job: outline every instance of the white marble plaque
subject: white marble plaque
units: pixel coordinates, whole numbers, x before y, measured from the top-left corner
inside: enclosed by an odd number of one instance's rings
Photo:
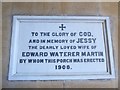
[[[13,16],[13,25],[12,29],[11,48],[10,61],[9,74],[9,80],[57,80],[78,79],[110,79],[115,78],[114,69],[114,64],[112,46],[112,42],[110,30],[109,19],[108,17],[76,16]]]

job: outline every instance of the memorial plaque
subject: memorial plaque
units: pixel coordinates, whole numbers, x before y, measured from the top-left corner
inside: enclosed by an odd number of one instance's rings
[[[111,79],[115,78],[114,65],[112,46],[112,42],[110,30],[110,26],[109,17],[77,16],[13,16],[13,24],[12,28],[11,47],[10,62],[9,71],[9,75],[8,79],[11,80],[57,80],[78,79]]]

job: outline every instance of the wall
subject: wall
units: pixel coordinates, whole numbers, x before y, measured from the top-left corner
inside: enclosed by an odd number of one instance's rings
[[[120,44],[120,33],[119,35],[120,31],[119,28],[120,30],[120,1],[118,4],[118,47]],[[120,59],[119,61],[120,58],[120,54],[119,56],[120,52],[120,49],[118,49],[118,70],[120,65]],[[120,82],[120,71],[118,71],[118,75],[119,79],[118,78],[119,81],[117,82]],[[118,87],[120,88],[120,84]]]
[[[45,2],[38,3],[4,3],[2,5],[2,11],[3,9],[2,16],[2,26],[3,30],[2,37],[2,59],[2,65],[3,70],[2,74],[3,78],[2,83],[3,88],[44,88],[85,88],[87,87],[90,88],[112,88],[118,87],[117,83],[118,83],[118,42],[118,4],[116,3],[97,3],[99,2],[93,3],[62,3],[43,3]],[[45,15],[49,16],[61,15],[68,15],[73,16],[73,15],[77,16],[81,15],[90,16],[88,15],[99,16],[109,16],[111,21],[111,29],[113,44],[114,55],[115,61],[116,75],[116,79],[114,80],[80,80],[54,81],[9,81],[7,80],[8,74],[9,58],[11,34],[12,16],[15,15],[40,15],[44,16]]]
[[[119,0],[0,0],[0,1],[5,2],[119,2]]]
[[[0,51],[1,49],[0,54],[0,88],[2,88],[2,3],[0,1]]]

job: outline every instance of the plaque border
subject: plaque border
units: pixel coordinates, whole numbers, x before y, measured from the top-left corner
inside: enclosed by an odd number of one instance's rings
[[[115,72],[114,65],[115,67],[114,63],[113,50],[111,34],[110,27],[110,19],[109,17],[99,16],[13,16],[12,34],[11,41],[10,59],[9,63],[9,67],[8,80],[69,80],[86,79],[115,79]],[[16,47],[15,43],[17,40],[17,36],[16,38],[17,34],[18,34],[16,29],[19,27],[19,23],[21,23],[26,21],[28,22],[32,20],[32,21],[35,20],[37,21],[41,20],[43,21],[44,19],[45,22],[49,20],[53,21],[54,20],[60,20],[64,21],[69,20],[75,21],[75,20],[79,21],[77,20],[86,20],[86,22],[88,22],[92,20],[93,21],[97,21],[102,23],[103,25],[104,32],[103,30],[104,36],[103,34],[104,38],[105,46],[106,56],[108,59],[107,58],[108,65],[106,65],[107,67],[107,72],[104,74],[97,74],[81,75],[83,74],[79,75],[73,75],[75,76],[71,75],[21,75],[16,72],[17,71],[16,69],[17,65],[14,58],[15,58],[15,55],[14,54],[18,52],[15,51],[17,46]]]

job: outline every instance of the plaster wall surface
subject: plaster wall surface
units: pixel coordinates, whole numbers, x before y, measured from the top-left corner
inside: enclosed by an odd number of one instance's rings
[[[117,88],[118,86],[118,44],[118,3],[113,2],[109,3],[108,2],[104,3],[94,2],[95,3],[81,2],[74,3],[66,2],[57,3],[53,2],[38,2],[34,3],[22,2],[24,3],[16,2],[12,3],[4,2],[2,4],[2,71],[2,87],[5,88]],[[54,81],[8,81],[8,73],[9,61],[10,53],[9,55],[10,49],[11,34],[12,16],[14,15],[30,15],[49,16],[74,16],[109,16],[110,18],[110,22],[113,45],[114,57],[115,62],[116,78],[115,80],[72,80]]]

